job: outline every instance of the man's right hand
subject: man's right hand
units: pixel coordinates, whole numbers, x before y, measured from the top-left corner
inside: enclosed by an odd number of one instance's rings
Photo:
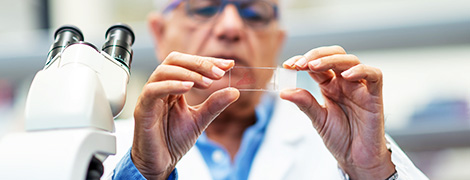
[[[234,66],[234,61],[214,58],[189,55],[176,52],[172,52],[166,58],[155,70],[144,87],[136,105],[134,114],[135,122],[134,139],[131,154],[134,164],[144,177],[148,179],[166,179],[174,169],[177,162],[189,151],[205,128],[227,107],[232,103],[237,100],[240,94],[239,91],[233,88],[227,88],[216,91],[201,104],[196,106],[189,106],[186,101],[183,94],[187,92],[193,87],[197,88],[206,89],[212,84],[213,80],[217,80],[222,78],[225,72]]]

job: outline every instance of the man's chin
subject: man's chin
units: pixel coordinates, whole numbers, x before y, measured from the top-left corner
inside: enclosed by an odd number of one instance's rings
[[[231,105],[229,109],[236,109],[243,110],[241,109],[255,107],[258,102],[260,97],[263,92],[253,91],[240,91],[240,96],[237,101],[236,101]],[[189,105],[193,106],[196,105],[203,103],[207,98],[215,92],[221,89],[227,88],[227,86],[223,86],[215,87],[212,86],[208,89],[199,89],[195,88],[193,89],[187,94],[186,99]]]

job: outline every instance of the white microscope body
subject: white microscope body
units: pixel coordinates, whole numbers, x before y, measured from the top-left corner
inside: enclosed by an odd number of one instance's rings
[[[132,56],[131,46],[134,40],[134,36],[131,29],[124,25],[115,25],[108,29],[106,35],[107,41],[103,48],[103,52],[99,52],[92,44],[82,42],[83,38],[80,31],[73,27],[63,27],[57,30],[55,37],[56,41],[51,50],[45,68],[37,73],[31,85],[25,108],[25,131],[11,134],[3,138],[0,144],[0,179],[59,179],[67,180],[100,179],[102,172],[101,162],[108,156],[116,153],[116,140],[113,134],[114,128],[114,117],[118,116],[125,103],[127,85],[129,78],[129,67]]]

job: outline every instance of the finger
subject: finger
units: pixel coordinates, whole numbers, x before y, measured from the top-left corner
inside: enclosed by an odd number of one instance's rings
[[[302,55],[298,55],[293,57],[292,57],[287,60],[283,63],[283,67],[287,69],[295,69],[296,67],[294,65],[296,62],[302,58],[304,57]]]
[[[320,130],[326,120],[326,112],[325,110],[317,101],[307,90],[299,88],[295,88],[297,89],[286,89],[282,91],[281,90],[280,96],[281,98],[292,102],[296,104],[299,108],[302,111],[310,118],[314,127],[318,130]]]
[[[226,71],[234,66],[234,61],[232,60],[218,59],[220,58],[205,57],[180,53],[176,52],[171,52],[167,57],[161,64],[180,66],[185,68],[199,73],[203,75],[211,78],[215,78],[222,77]]]
[[[335,73],[331,70],[327,70],[329,71],[320,72],[316,72],[310,71],[309,74],[319,85],[323,85],[328,83],[329,82],[335,77]]]
[[[213,79],[204,76],[198,73],[178,66],[168,65],[159,65],[155,71],[151,76],[149,82],[151,82],[169,80],[190,81],[195,83],[195,87],[200,88],[206,88],[210,86],[213,82]],[[220,79],[221,77],[217,78],[214,79]]]
[[[205,129],[210,123],[214,119],[226,108],[232,103],[236,101],[239,97],[240,93],[237,89],[233,88],[226,88],[217,91],[212,94],[207,100],[197,107],[199,107],[197,113],[199,114],[198,123],[202,129]]]
[[[300,70],[305,70],[307,67],[307,63],[312,60],[313,60],[327,56],[330,56],[336,54],[346,54],[345,50],[340,46],[335,45],[333,46],[321,47],[313,49],[308,52],[304,54],[304,58],[299,59],[295,64],[296,67]]]
[[[139,101],[142,106],[140,107],[145,109],[142,110],[151,110],[146,108],[151,108],[152,108],[156,101],[159,99],[171,94],[173,95],[178,94],[183,94],[187,92],[193,87],[194,83],[195,82],[182,81],[169,80],[165,81],[162,81],[149,83],[145,85],[139,98]]]
[[[381,70],[377,68],[369,66],[363,64],[359,64],[341,73],[341,74],[345,80],[352,81],[358,81],[365,80],[365,82],[368,88],[369,92],[373,94],[378,95],[381,93],[382,89],[383,76]]]
[[[356,65],[360,64],[360,62],[358,58],[354,55],[348,54],[337,54],[333,55],[320,58],[317,59],[309,62],[308,66],[311,71],[321,72],[322,71],[326,71],[330,69],[331,69],[336,72],[342,72]]]

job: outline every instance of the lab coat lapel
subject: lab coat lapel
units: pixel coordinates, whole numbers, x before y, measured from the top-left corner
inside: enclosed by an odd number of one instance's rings
[[[253,180],[264,179],[268,179],[272,180],[279,179],[285,179],[286,174],[294,163],[296,150],[304,138],[304,133],[303,128],[297,128],[299,124],[292,119],[301,119],[305,120],[305,117],[296,117],[304,115],[302,113],[294,112],[299,110],[295,105],[289,102],[281,102],[285,100],[277,99],[275,107],[271,121],[268,126],[264,140],[260,147],[252,165],[249,178]]]

